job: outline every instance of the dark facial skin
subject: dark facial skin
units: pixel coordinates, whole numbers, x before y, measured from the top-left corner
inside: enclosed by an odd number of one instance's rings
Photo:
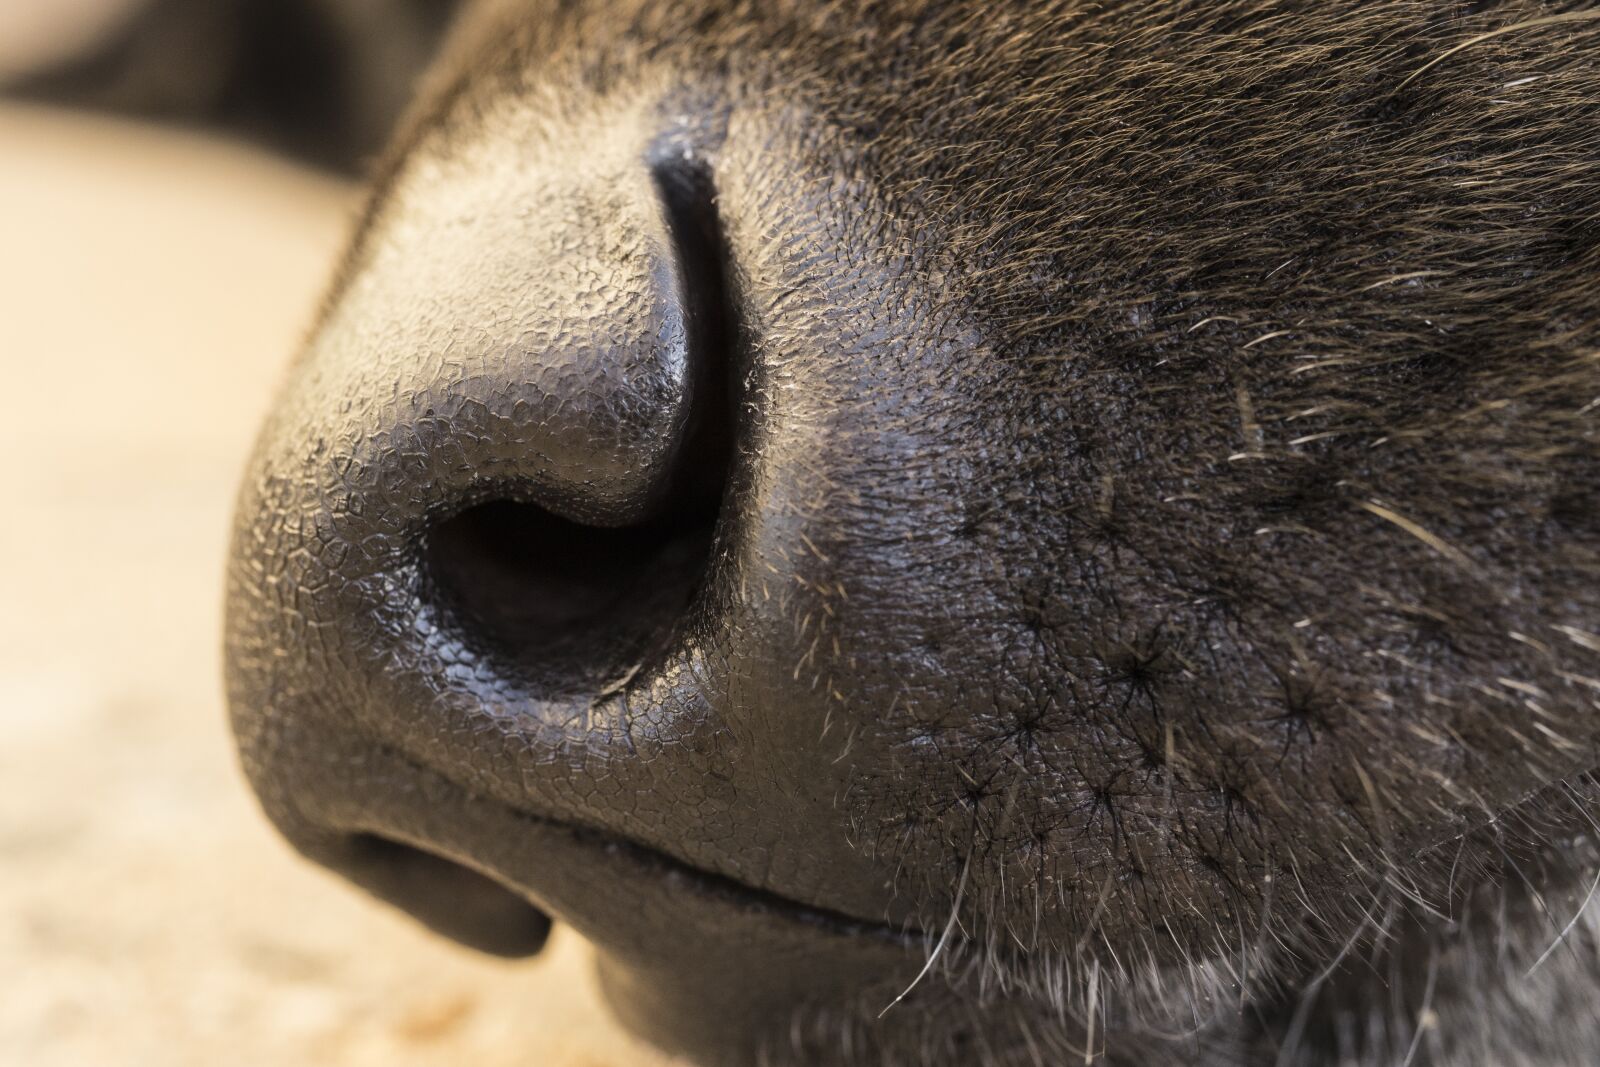
[[[470,944],[513,955],[537,950],[552,918],[593,940],[616,1011],[646,1037],[709,1064],[1058,1063],[1096,1053],[1114,1064],[1393,1063],[1590,1063],[1596,1034],[1591,925],[1574,923],[1595,860],[1590,779],[1600,735],[1600,327],[1600,21],[1529,3],[760,3],[488,3],[470,9],[384,166],[359,237],[263,432],[241,496],[228,599],[228,687],[245,767],[269,814],[298,848]]]

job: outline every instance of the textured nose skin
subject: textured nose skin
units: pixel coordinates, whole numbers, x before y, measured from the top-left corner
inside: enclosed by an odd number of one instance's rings
[[[430,205],[435,218],[416,218],[377,250],[323,331],[330,349],[313,356],[336,379],[312,385],[318,393],[331,388],[362,407],[365,418],[326,428],[356,463],[368,458],[399,523],[464,505],[483,486],[514,487],[518,496],[564,517],[593,525],[620,526],[642,519],[662,498],[692,405],[685,295],[649,172],[636,156],[609,173],[552,174],[508,203],[489,177],[466,176]]]
[[[721,139],[706,134],[694,108],[651,104],[573,120],[523,105],[415,150],[377,208],[260,439],[241,497],[230,573],[227,651],[230,702],[244,767],[272,819],[300,849],[456,937],[511,953],[537,944],[542,927],[492,892],[496,882],[597,942],[616,989],[654,988],[642,1028],[683,1049],[723,1045],[727,1019],[779,1019],[816,992],[886,1004],[922,964],[923,897],[900,893],[902,819],[949,817],[960,829],[921,837],[920,869],[942,884],[971,838],[967,782],[941,778],[938,810],[909,809],[892,787],[909,776],[856,774],[858,759],[937,772],[929,723],[964,724],[992,703],[985,689],[945,670],[930,632],[986,632],[995,575],[958,534],[959,509],[929,509],[921,493],[955,500],[970,468],[952,455],[955,427],[984,426],[990,386],[968,370],[962,391],[946,389],[964,362],[990,367],[965,325],[934,314],[917,271],[878,248],[916,247],[889,223],[835,212],[829,177],[807,169],[809,130],[728,109]],[[440,881],[407,847],[472,868],[489,879]]]
[[[620,692],[647,657],[658,656],[693,596],[716,516],[684,504],[720,482],[684,451],[708,391],[717,332],[689,290],[690,271],[705,242],[665,205],[659,157],[668,152],[683,171],[690,148],[624,116],[582,153],[540,154],[501,140],[419,168],[401,181],[429,189],[375,241],[360,249],[262,434],[241,498],[228,600],[229,693],[246,768],[275,821],[302,847],[385,895],[405,899],[412,879],[372,848],[349,846],[351,833],[411,841],[417,828],[393,817],[393,781],[368,778],[374,747],[476,792],[542,798],[536,807],[573,816],[616,807],[637,789],[609,756],[637,745]],[[434,901],[404,901],[425,916],[447,917]]]
[[[557,845],[534,830],[559,824],[644,848],[665,860],[864,922],[909,921],[891,885],[895,866],[856,846],[848,755],[868,743],[871,711],[894,707],[908,675],[880,662],[880,642],[898,642],[914,567],[901,558],[947,541],[893,501],[872,498],[872,477],[902,477],[926,435],[919,395],[949,361],[908,343],[925,326],[911,297],[879,298],[887,282],[874,264],[840,261],[835,222],[789,188],[772,191],[770,157],[801,158],[798,146],[773,146],[761,125],[723,139],[705,109],[649,101],[571,121],[525,107],[481,118],[482,130],[415,152],[379,202],[261,435],[241,492],[229,580],[226,647],[230,708],[245,769],[271,817],[301,849],[393,899],[417,880],[359,841],[375,837],[444,855],[518,887],[571,922],[596,914],[594,880],[550,869]],[[871,513],[879,526],[857,541],[821,535],[822,517]],[[893,596],[846,598],[845,588],[894,587]],[[407,903],[439,926],[436,900]]]
[[[262,434],[242,491],[230,572],[227,647],[229,694],[243,764],[269,815],[301,850],[457,937],[512,953],[537,943],[541,928],[478,880],[439,881],[405,846],[470,867],[596,940],[617,972],[650,973],[665,983],[652,1028],[782,1013],[810,991],[895,983],[917,938],[917,900],[896,894],[897,855],[878,855],[861,805],[898,806],[882,784],[851,774],[861,751],[901,753],[904,692],[940,668],[903,641],[908,626],[972,599],[924,576],[960,576],[950,535],[896,492],[951,468],[935,444],[949,421],[973,417],[928,402],[971,339],[930,325],[912,273],[850,256],[818,175],[793,184],[785,168],[807,157],[766,119],[728,114],[726,138],[716,139],[654,103],[590,117],[578,127],[523,106],[449,142],[417,149],[377,207]],[[717,1044],[709,1029],[674,1045]]]

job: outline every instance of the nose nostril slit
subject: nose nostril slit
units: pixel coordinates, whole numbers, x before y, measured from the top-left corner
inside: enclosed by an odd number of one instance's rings
[[[438,600],[462,636],[479,650],[518,670],[547,695],[592,689],[645,658],[668,637],[692,601],[708,568],[717,514],[715,505],[674,512],[648,523],[622,528],[594,527],[570,521],[533,504],[501,499],[473,507],[434,528],[428,539],[427,557]]]
[[[512,494],[469,507],[433,527],[425,538],[424,557],[434,599],[464,643],[509,668],[547,697],[592,693],[630,674],[660,651],[677,631],[710,569],[715,531],[727,492],[734,444],[731,374],[736,317],[727,286],[728,264],[709,171],[697,161],[677,157],[653,165],[652,174],[672,243],[685,305],[691,371],[688,422],[664,503],[647,521],[617,528],[576,522]]]

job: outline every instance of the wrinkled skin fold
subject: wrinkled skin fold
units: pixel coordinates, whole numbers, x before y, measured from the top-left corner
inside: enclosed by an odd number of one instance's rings
[[[228,589],[227,681],[243,763],[269,815],[297,847],[466,942],[512,955],[536,951],[552,918],[593,940],[617,1012],[642,1035],[708,1064],[1335,1064],[1584,1064],[1600,1051],[1593,783],[1600,729],[1600,286],[1600,22],[1572,4],[1359,2],[507,2],[470,5],[379,170],[372,201],[312,337],[289,371],[242,488]]]

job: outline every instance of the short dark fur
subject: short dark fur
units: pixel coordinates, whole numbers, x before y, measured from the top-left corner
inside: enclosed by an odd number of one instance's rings
[[[751,332],[794,312],[759,300],[765,262],[832,249],[833,306],[888,300],[913,340],[887,340],[853,377],[807,370],[808,349],[758,339],[750,407],[834,418],[847,443],[822,453],[785,506],[806,519],[812,557],[770,567],[811,740],[853,773],[830,786],[858,854],[896,876],[897,922],[937,933],[955,908],[963,931],[913,1023],[871,1022],[881,1002],[823,1006],[792,1030],[808,1062],[834,1057],[842,1039],[872,1062],[1059,1062],[1091,1051],[1123,1064],[1586,1064],[1600,1058],[1593,785],[1600,710],[1600,21],[1575,4],[1414,2],[891,3],[481,4],[393,153],[329,317],[408,207],[417,160],[455,160],[512,100],[559,129],[653,86],[719,100],[730,146],[765,130],[761,151],[710,156]],[[249,663],[269,637],[235,637],[236,701],[254,702]],[[755,883],[743,860],[691,852],[694,862]],[[893,476],[859,473],[898,455]],[[236,599],[259,587],[236,569]]]

